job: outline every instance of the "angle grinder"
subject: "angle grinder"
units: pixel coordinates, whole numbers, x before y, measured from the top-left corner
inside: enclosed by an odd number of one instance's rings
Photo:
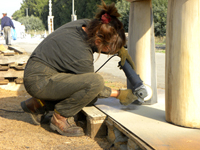
[[[121,67],[121,62],[119,62],[119,65],[124,72],[128,80],[131,84],[131,87],[130,87],[134,95],[136,95],[138,98],[139,103],[144,103],[144,101],[147,101],[151,99],[153,94],[153,92],[150,86],[145,84],[143,84],[143,82],[139,76],[140,75],[137,75],[133,68],[131,66],[127,61],[128,60],[126,60],[124,65],[122,66]]]
[[[122,67],[121,65],[121,61],[119,62],[119,66],[124,72],[128,80],[131,84],[131,89],[134,95],[136,95],[138,97],[138,101],[137,104],[141,104],[151,99],[153,95],[153,92],[150,86],[146,84],[144,84],[140,77],[136,73],[129,63],[128,63],[127,59]],[[115,54],[109,58],[95,73],[99,71],[109,60],[115,56],[117,56],[117,54]]]

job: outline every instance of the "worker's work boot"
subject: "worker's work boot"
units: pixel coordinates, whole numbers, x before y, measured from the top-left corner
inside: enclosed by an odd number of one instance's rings
[[[30,98],[25,101],[21,102],[21,106],[24,111],[25,112],[30,114],[33,121],[35,125],[40,125],[42,123],[49,123],[50,121],[50,119],[47,115],[46,117],[47,112],[45,108],[45,103],[44,101],[31,97],[33,98]]]
[[[56,131],[62,135],[70,137],[75,137],[84,136],[84,133],[82,128],[77,126],[75,122],[74,123],[74,118],[72,117],[66,118],[57,113],[54,113],[51,119],[50,128],[55,131]]]

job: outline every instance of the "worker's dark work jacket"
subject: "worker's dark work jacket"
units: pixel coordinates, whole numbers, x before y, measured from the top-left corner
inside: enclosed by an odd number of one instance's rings
[[[13,28],[15,28],[13,23],[11,19],[9,17],[5,16],[1,19],[1,29],[2,31],[5,26],[9,26]]]
[[[86,26],[88,24],[89,20],[80,20],[72,22],[71,22],[64,25],[48,36],[36,49],[33,53],[31,57],[35,57],[38,58],[42,61],[55,68],[60,72],[63,72],[79,74],[83,73],[94,72],[93,61],[93,51],[86,41],[87,36],[85,32],[83,31],[82,26]]]

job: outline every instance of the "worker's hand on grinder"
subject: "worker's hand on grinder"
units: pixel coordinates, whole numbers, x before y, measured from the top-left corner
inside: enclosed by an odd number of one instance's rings
[[[135,66],[133,61],[132,60],[131,56],[129,55],[127,50],[123,47],[118,51],[118,55],[121,59],[121,66],[124,66],[126,59],[128,62],[135,71]]]
[[[117,98],[118,99],[119,99],[121,104],[126,106],[127,105],[131,104],[133,102],[138,99],[136,95],[133,94],[131,89],[127,89],[125,90],[120,90],[120,92]]]

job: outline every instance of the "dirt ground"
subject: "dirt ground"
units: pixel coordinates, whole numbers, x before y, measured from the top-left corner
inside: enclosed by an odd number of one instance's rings
[[[91,150],[115,150],[111,143],[108,142],[106,138],[95,138],[94,140],[87,136],[79,137],[68,137],[60,135],[50,129],[49,124],[43,124],[39,126],[34,125],[29,114],[23,112],[20,105],[21,102],[31,97],[26,91],[12,91],[0,89],[0,150],[26,150],[24,149],[33,150]],[[126,85],[122,79],[116,78],[107,74],[100,73],[104,77],[106,85],[114,89],[126,88]]]

